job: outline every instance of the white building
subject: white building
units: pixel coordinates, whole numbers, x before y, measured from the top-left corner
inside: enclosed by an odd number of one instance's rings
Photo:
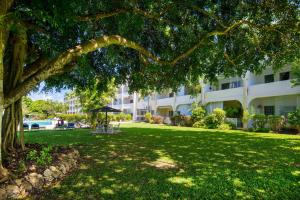
[[[78,98],[79,97],[75,97],[71,96],[72,97],[65,96],[64,101],[64,102],[68,107],[67,114],[82,114],[82,110],[80,102]]]
[[[252,114],[281,115],[285,115],[289,112],[293,111],[300,107],[300,86],[292,87],[291,82],[292,76],[290,67],[286,67],[274,73],[272,69],[266,69],[262,74],[256,75],[250,72],[246,73],[245,77],[235,77],[227,78],[220,76],[218,79],[218,83],[212,84],[206,83],[202,81],[201,86],[202,86],[201,93],[191,96],[184,87],[181,87],[177,93],[173,93],[170,91],[166,91],[159,94],[155,93],[142,99],[139,94],[135,93],[131,94],[128,93],[128,87],[123,85],[120,87],[117,95],[111,105],[115,108],[120,109],[126,113],[131,113],[134,120],[139,121],[144,119],[144,115],[148,110],[153,114],[165,117],[166,122],[170,120],[168,118],[176,112],[185,115],[189,115],[191,111],[191,106],[193,102],[195,102],[206,106],[208,112],[210,112],[216,108],[221,108],[226,110],[229,107],[234,107],[240,109],[241,111],[247,109]]]

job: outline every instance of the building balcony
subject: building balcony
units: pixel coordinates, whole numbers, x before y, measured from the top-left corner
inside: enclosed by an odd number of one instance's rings
[[[157,102],[157,106],[172,106],[174,102],[174,97],[168,97],[170,98],[166,98],[158,99]]]
[[[221,90],[215,91],[210,91],[205,93],[205,101],[206,103],[213,102],[227,101],[236,100],[241,100],[243,96],[243,87],[239,87],[237,88],[233,88]]]
[[[122,107],[122,105],[120,104],[116,105],[112,105],[112,108],[119,109],[123,108]]]
[[[124,103],[123,105],[123,109],[132,109],[133,107],[133,103]]]
[[[186,104],[191,104],[196,101],[196,97],[192,97],[191,95],[185,95],[181,96],[176,96],[176,103],[177,105]]]
[[[248,96],[252,99],[263,97],[268,97],[277,96],[288,95],[299,94],[300,92],[300,86],[292,87],[291,80],[286,80],[284,81],[278,81],[269,83],[265,83],[256,85],[249,86]]]

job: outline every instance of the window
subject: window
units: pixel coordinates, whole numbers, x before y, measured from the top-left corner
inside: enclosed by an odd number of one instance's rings
[[[169,117],[170,117],[174,116],[174,112],[173,111],[169,111]]]
[[[282,72],[284,73],[280,73],[280,81],[289,80],[290,78],[290,72]]]
[[[264,106],[264,114],[267,115],[274,115],[275,113],[275,107],[273,106]]]
[[[169,97],[174,97],[174,92],[170,93],[169,92]]]
[[[133,99],[130,99],[130,103],[133,103]]]
[[[223,90],[231,88],[230,87],[230,83],[223,83],[221,86],[222,91]]]
[[[235,81],[231,83],[231,88],[236,88],[241,87],[242,83],[241,85],[241,81]]]
[[[279,110],[280,115],[286,116],[287,118],[288,114],[288,113],[293,112],[297,109],[296,106],[281,106],[280,105]]]
[[[265,75],[264,80],[265,78],[265,83],[269,83],[274,82],[274,74],[268,74],[270,75]]]

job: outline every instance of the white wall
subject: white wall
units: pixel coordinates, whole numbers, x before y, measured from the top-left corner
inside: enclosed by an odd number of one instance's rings
[[[275,108],[275,115],[279,115],[284,114],[282,113],[288,111],[290,112],[297,108],[297,105],[299,108],[299,104],[298,101],[299,95],[286,95],[288,96],[283,96],[269,97],[254,99],[250,104],[250,112],[254,114],[254,113],[259,114],[264,114],[264,106],[274,106]]]

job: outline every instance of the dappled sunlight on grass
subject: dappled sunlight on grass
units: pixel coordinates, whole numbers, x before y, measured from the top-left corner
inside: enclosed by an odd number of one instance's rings
[[[26,133],[27,139],[31,142],[47,143],[54,145],[75,145],[79,150],[82,157],[82,161],[78,170],[74,172],[59,185],[49,190],[45,195],[44,199],[150,199],[194,199],[206,197],[211,199],[297,199],[300,195],[300,136],[258,133],[248,133],[240,131],[229,131],[198,129],[193,128],[151,125],[140,123],[138,124],[121,124],[122,133],[115,135],[101,135],[93,136],[89,134],[89,130],[59,131],[50,131]]]
[[[169,182],[177,184],[181,184],[185,186],[186,187],[190,187],[194,185],[193,180],[192,178],[188,178],[180,177],[176,176],[178,177],[172,177],[167,179]]]

